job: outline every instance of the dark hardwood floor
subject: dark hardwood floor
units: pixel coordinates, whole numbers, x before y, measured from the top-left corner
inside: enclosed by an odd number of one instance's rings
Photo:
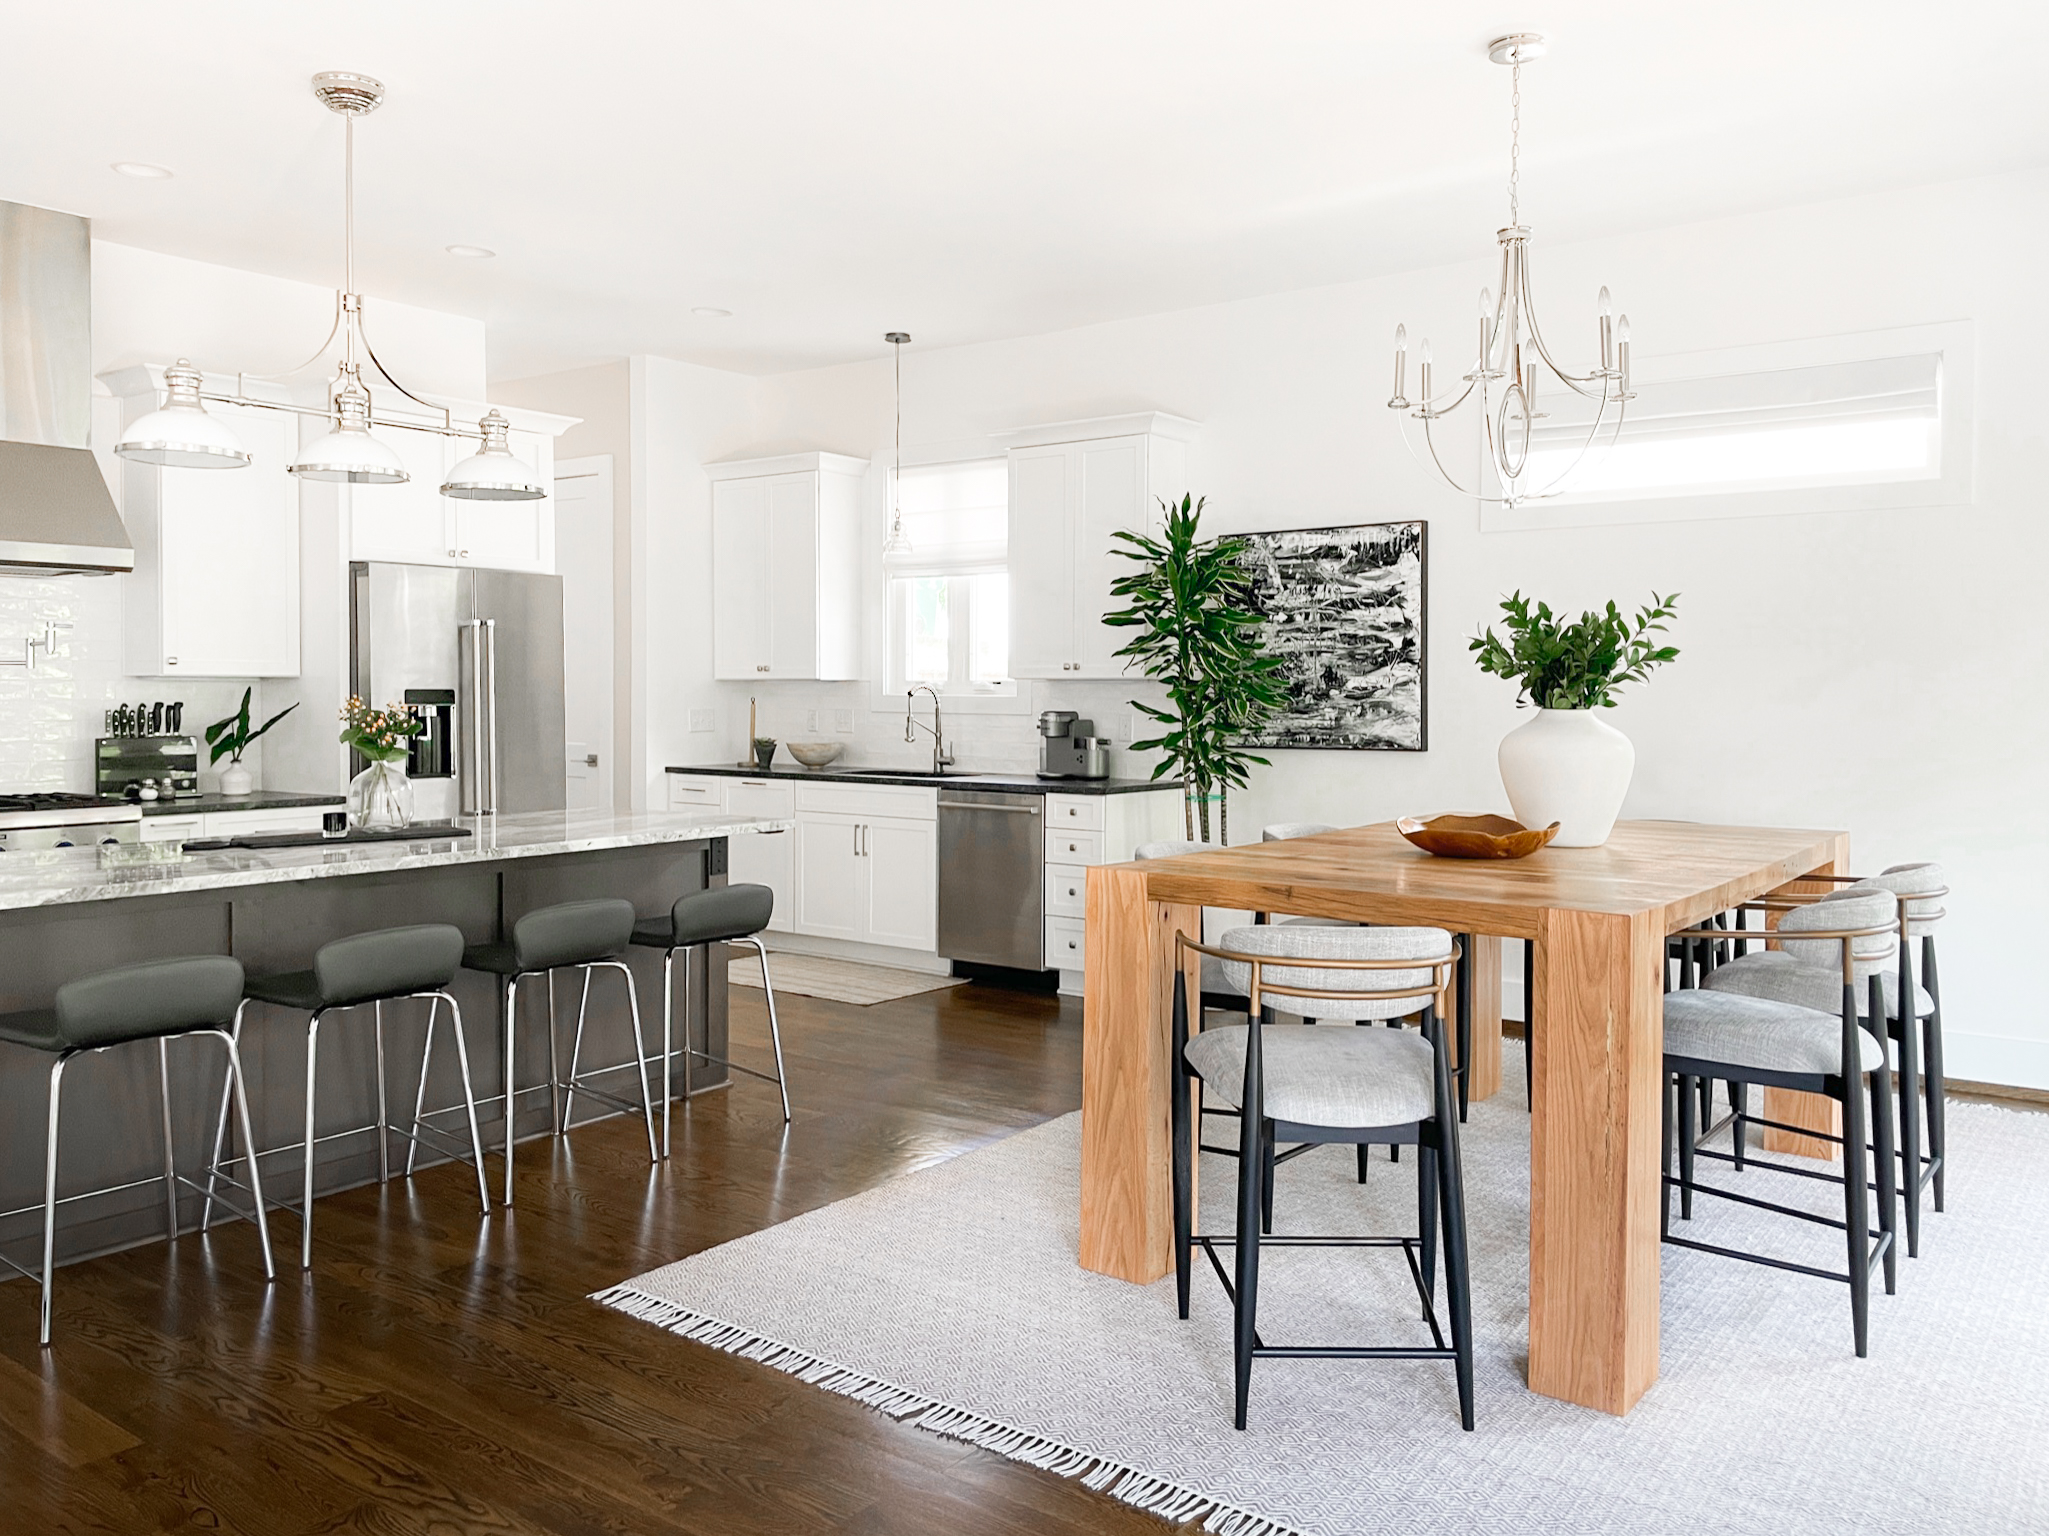
[[[321,1201],[312,1274],[289,1271],[267,1292],[247,1224],[74,1265],[58,1273],[55,1348],[37,1349],[33,1286],[0,1284],[0,1532],[454,1535],[458,1533],[954,1533],[1163,1532],[1165,1524],[1071,1482],[911,1428],[765,1368],[684,1341],[585,1300],[589,1292],[1077,1107],[1081,1074],[1078,1004],[973,986],[862,1008],[789,995],[781,1005],[796,1121],[782,1126],[772,1086],[747,1078],[678,1112],[673,1159],[651,1171],[638,1120],[617,1119],[580,1128],[568,1143],[524,1146],[515,1207],[480,1225],[467,1170],[449,1166]],[[733,988],[739,1059],[765,1065],[767,1035],[758,991]],[[274,1217],[281,1265],[296,1249],[296,1221]]]

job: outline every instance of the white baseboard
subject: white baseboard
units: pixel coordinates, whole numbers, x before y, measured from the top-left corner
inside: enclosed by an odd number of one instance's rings
[[[1945,1074],[1952,1079],[2049,1091],[2049,1040],[2026,1039],[1944,1030]]]
[[[769,950],[839,959],[939,976],[952,975],[951,962],[935,953],[847,941],[818,936],[772,931],[762,936]]]

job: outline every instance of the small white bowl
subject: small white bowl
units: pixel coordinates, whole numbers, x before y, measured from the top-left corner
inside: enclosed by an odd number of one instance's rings
[[[844,753],[845,743],[836,741],[820,742],[790,742],[786,744],[789,752],[801,765],[813,768],[823,768],[837,761]]]

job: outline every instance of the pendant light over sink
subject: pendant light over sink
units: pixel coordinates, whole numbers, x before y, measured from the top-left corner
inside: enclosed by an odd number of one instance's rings
[[[251,458],[228,427],[205,412],[206,401],[323,417],[331,430],[303,448],[288,472],[301,479],[364,485],[404,484],[411,478],[398,454],[371,430],[380,420],[363,374],[366,361],[384,383],[427,413],[426,419],[384,417],[385,423],[480,443],[477,451],[457,464],[440,487],[441,494],[458,499],[535,501],[548,493],[536,470],[511,454],[508,420],[494,408],[473,428],[455,426],[451,410],[407,390],[377,358],[364,326],[364,303],[355,282],[353,136],[355,119],[377,110],[386,88],[373,77],[333,70],[313,76],[313,95],[344,121],[344,263],[331,329],[312,358],[282,380],[326,360],[338,337],[342,346],[325,407],[315,408],[248,396],[238,379],[235,393],[208,391],[199,372],[183,359],[165,373],[165,406],[138,418],[115,446],[116,455],[141,462],[180,467],[232,468],[248,464]]]
[[[895,348],[895,444],[891,486],[892,515],[890,529],[882,550],[884,556],[903,556],[912,552],[912,544],[904,530],[901,508],[900,484],[901,472],[901,347],[911,341],[910,334],[899,331],[890,331],[883,338]]]

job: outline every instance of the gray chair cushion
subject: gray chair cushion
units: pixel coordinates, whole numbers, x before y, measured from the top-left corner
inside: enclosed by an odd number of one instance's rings
[[[1441,929],[1416,927],[1323,926],[1312,922],[1231,928],[1218,940],[1218,947],[1238,953],[1287,959],[1420,960],[1448,958],[1452,948],[1451,935]],[[1262,983],[1334,992],[1399,992],[1432,985],[1432,969],[1359,970],[1319,969],[1312,966],[1262,966]],[[1395,997],[1377,1000],[1287,996],[1273,996],[1270,1006],[1294,1016],[1349,1020],[1400,1018],[1419,1012],[1430,1000],[1425,997]],[[1223,972],[1239,991],[1249,993],[1251,966],[1243,962],[1226,961]]]
[[[754,936],[767,928],[773,911],[773,889],[761,884],[743,883],[689,893],[675,903],[668,921],[637,922],[631,935],[633,943],[652,947],[678,948]]]
[[[1369,1128],[1413,1124],[1434,1114],[1434,1059],[1432,1049],[1416,1031],[1336,1025],[1278,1024],[1262,1028],[1262,1107],[1267,1118],[1335,1128]],[[1241,1106],[1248,1025],[1228,1025],[1205,1030],[1188,1043],[1185,1059],[1215,1097],[1233,1109]]]
[[[230,1024],[243,996],[243,966],[229,956],[205,955],[150,961],[112,969],[66,983],[56,991],[53,1008],[0,1017],[0,1037],[41,1051],[93,1048]]]
[[[1263,842],[1283,841],[1323,834],[1340,830],[1336,825],[1305,821],[1274,823],[1262,828],[1261,838]]]
[[[1804,931],[1826,931],[1886,926],[1889,931],[1851,940],[1856,975],[1860,981],[1893,961],[1897,948],[1898,899],[1889,891],[1860,884],[1834,891],[1814,902],[1782,914],[1776,931],[1782,937]],[[1841,973],[1842,940],[1802,941],[1784,938],[1782,952],[1794,956],[1800,963]]]
[[[1767,1071],[1820,1075],[1840,1074],[1842,1016],[1788,1003],[1709,989],[1686,989],[1664,996],[1664,1049],[1667,1056]],[[1882,1046],[1868,1030],[1858,1028],[1860,1072],[1875,1069],[1883,1059]]]
[[[1943,866],[1933,861],[1892,865],[1862,883],[1881,886],[1892,891],[1904,900],[1911,937],[1920,937],[1933,932],[1937,919],[1925,916],[1941,910],[1940,898],[1909,899],[1924,892],[1946,889],[1948,882]]]
[[[313,970],[248,978],[245,994],[260,1001],[306,1010],[341,1007],[449,987],[463,961],[464,941],[460,930],[449,924],[422,924],[361,933],[328,942],[316,953]]]
[[[1713,970],[1703,981],[1707,988],[1787,1003],[1840,1016],[1842,986],[1839,969],[1805,965],[1795,956],[1779,950],[1743,956]],[[1887,1019],[1898,1019],[1898,976],[1896,970],[1879,971]],[[1918,983],[1915,989],[1916,1017],[1925,1017],[1933,1011],[1933,1000]],[[1860,1013],[1867,1009],[1868,977],[1858,984],[1856,998]]]
[[[465,967],[502,975],[536,972],[618,957],[630,944],[636,917],[631,903],[623,899],[601,898],[559,904],[530,912],[515,921],[511,940],[467,947],[462,960]]]
[[[1158,840],[1138,845],[1134,850],[1133,859],[1141,861],[1173,857],[1193,853],[1218,851],[1217,845],[1187,840]]]

